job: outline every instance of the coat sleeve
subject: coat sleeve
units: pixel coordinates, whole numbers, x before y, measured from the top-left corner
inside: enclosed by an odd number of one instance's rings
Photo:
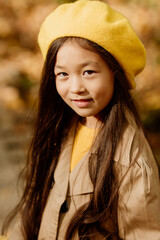
[[[130,157],[130,161],[134,161],[133,162],[128,169],[125,176],[119,189],[118,212],[118,221],[120,237],[125,240],[149,240],[153,239],[156,240],[160,240],[160,184],[159,177],[158,168],[149,146],[144,136],[141,136],[141,143],[142,148],[136,160],[136,154],[140,145],[139,138],[135,134],[130,145],[130,151],[128,156]]]

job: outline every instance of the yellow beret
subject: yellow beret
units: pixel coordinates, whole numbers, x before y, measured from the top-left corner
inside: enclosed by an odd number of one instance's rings
[[[133,29],[127,18],[118,12],[113,9],[105,3],[98,1],[80,0],[73,3],[62,4],[58,7],[46,18],[42,24],[38,37],[38,42],[44,58],[45,59],[48,49],[51,43],[55,40],[62,37],[68,36],[72,36],[79,37],[87,39],[96,43],[105,49],[112,54],[122,67],[131,85],[131,88],[135,88],[135,84],[134,77],[143,70],[146,62],[146,55],[145,48]]]

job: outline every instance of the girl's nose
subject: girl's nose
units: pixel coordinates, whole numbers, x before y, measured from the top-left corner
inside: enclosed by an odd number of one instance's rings
[[[77,76],[74,76],[71,81],[71,92],[77,94],[78,93],[82,93],[86,91],[86,89],[84,85],[83,80],[82,81],[81,77]]]

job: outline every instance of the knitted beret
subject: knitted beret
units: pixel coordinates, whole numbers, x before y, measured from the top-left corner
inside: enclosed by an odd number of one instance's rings
[[[145,49],[142,43],[139,39],[128,20],[128,19],[118,12],[113,9],[105,3],[98,1],[80,0],[73,3],[62,4],[58,7],[46,18],[42,24],[38,37],[38,42],[44,58],[45,59],[48,49],[51,43],[55,40],[62,37],[68,36],[72,36],[79,37],[87,39],[96,43],[108,51],[119,63],[122,67],[131,86],[131,88],[135,88],[135,84],[134,77],[143,70],[146,62],[146,54]]]

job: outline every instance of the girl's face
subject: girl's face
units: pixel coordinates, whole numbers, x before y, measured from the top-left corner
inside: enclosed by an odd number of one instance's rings
[[[98,54],[93,51],[84,48],[79,45],[75,42],[66,41],[60,48],[57,53],[55,65],[54,69],[56,85],[57,91],[64,101],[68,105],[80,116],[85,118],[85,122],[88,126],[96,120],[99,119],[99,113],[107,106],[111,99],[113,95],[114,87],[114,74],[110,70],[108,66],[104,60]]]

